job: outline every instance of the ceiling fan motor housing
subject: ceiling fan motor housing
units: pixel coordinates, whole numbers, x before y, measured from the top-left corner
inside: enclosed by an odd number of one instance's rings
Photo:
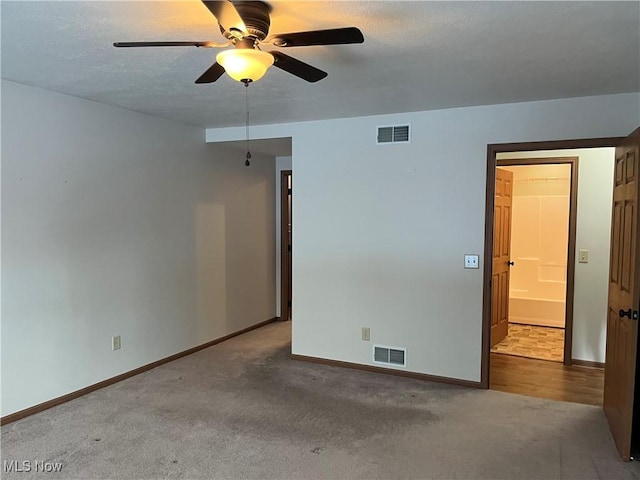
[[[245,24],[249,36],[253,37],[260,41],[264,40],[268,36],[270,25],[270,17],[271,7],[267,3],[260,1],[249,1],[239,0],[232,2]],[[239,32],[231,32],[227,31],[220,25],[221,33],[227,38],[231,40],[238,37]]]

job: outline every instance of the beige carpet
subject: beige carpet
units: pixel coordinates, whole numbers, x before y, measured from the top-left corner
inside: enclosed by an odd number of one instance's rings
[[[61,463],[61,473],[3,473],[5,479],[323,479],[640,479],[640,464],[619,461],[601,408],[521,396],[489,390],[470,389],[289,360],[291,323],[273,324],[2,428],[2,460]]]
[[[545,360],[563,362],[564,342],[564,329],[520,324],[509,323],[509,328],[507,337],[491,349],[492,352]]]

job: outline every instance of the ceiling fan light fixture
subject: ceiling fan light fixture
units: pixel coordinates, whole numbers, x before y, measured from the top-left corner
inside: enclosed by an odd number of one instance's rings
[[[226,50],[219,53],[216,57],[217,62],[224,67],[225,71],[230,77],[239,82],[256,81],[263,77],[267,70],[274,62],[274,58],[270,53],[251,48],[237,48]]]

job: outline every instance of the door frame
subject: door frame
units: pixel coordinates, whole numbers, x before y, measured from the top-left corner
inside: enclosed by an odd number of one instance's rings
[[[482,329],[481,362],[481,379],[480,386],[486,389],[490,388],[490,353],[491,303],[491,283],[492,266],[490,261],[493,257],[494,206],[495,188],[495,170],[497,166],[496,153],[503,153],[523,151],[550,150],[562,150],[588,148],[614,147],[626,137],[608,137],[602,138],[544,141],[495,144],[487,144],[486,196],[485,205],[485,236],[483,284]],[[567,261],[575,262],[575,248],[573,257]],[[565,359],[568,352],[565,347]],[[575,186],[577,190],[577,177]]]
[[[280,174],[280,238],[280,261],[280,320],[285,321],[289,319],[287,313],[289,308],[288,303],[289,278],[292,274],[291,267],[289,263],[288,246],[288,220],[290,214],[288,198],[289,181],[288,180],[292,175],[292,170],[282,170]]]
[[[568,228],[568,241],[566,275],[565,304],[565,317],[563,357],[563,363],[566,365],[572,365],[572,343],[573,321],[573,296],[574,290],[575,268],[576,232],[577,220],[577,195],[579,162],[579,158],[575,156],[571,157],[557,157],[496,160],[496,167],[511,166],[548,165],[571,165],[570,188],[570,197]]]

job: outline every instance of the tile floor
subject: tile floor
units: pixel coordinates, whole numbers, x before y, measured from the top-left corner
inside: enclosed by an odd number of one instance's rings
[[[558,328],[534,326],[510,323],[507,337],[491,349],[491,352],[531,358],[561,362],[563,361],[564,342],[564,329]]]

